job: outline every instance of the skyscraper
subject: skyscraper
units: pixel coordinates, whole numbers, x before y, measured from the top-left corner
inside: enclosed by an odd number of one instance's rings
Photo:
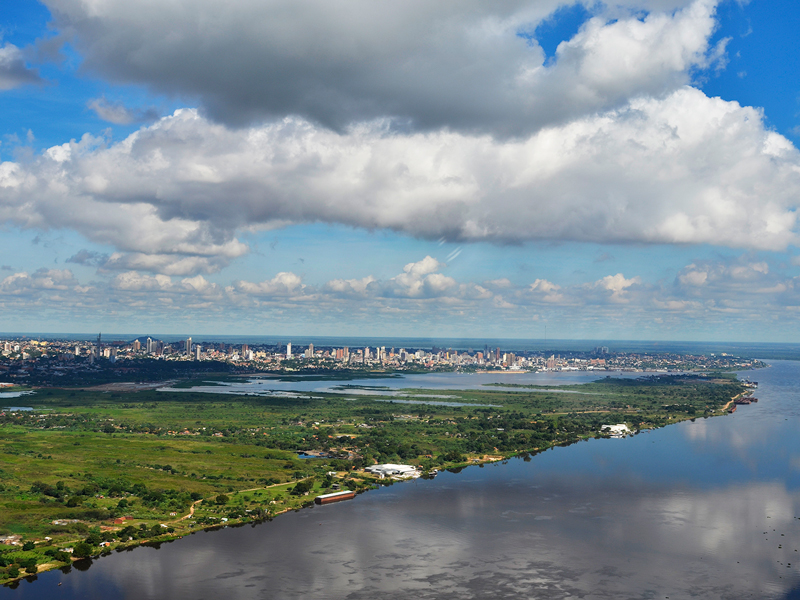
[[[192,338],[190,337],[186,339],[185,346],[185,352],[187,356],[191,356],[192,352]]]
[[[287,359],[291,359],[292,357],[292,345],[290,341],[287,345],[286,355]]]
[[[306,359],[309,359],[314,357],[314,347],[313,343],[310,343],[308,349],[306,353]]]

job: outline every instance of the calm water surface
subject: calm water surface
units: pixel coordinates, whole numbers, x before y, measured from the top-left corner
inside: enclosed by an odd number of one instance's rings
[[[507,372],[468,374],[462,373],[435,373],[409,374],[397,377],[355,379],[351,380],[321,380],[313,377],[307,380],[283,381],[276,377],[253,378],[242,382],[221,382],[209,380],[210,385],[202,385],[189,388],[159,388],[163,392],[190,392],[267,395],[289,395],[295,392],[321,392],[354,395],[383,395],[397,397],[408,395],[418,398],[448,398],[443,395],[425,395],[413,390],[486,389],[487,384],[552,386],[573,385],[591,382],[609,376],[619,378],[635,378],[654,373],[608,371],[564,371],[560,372]]]
[[[800,362],[774,362],[772,368],[747,374],[760,382],[758,404],[741,407],[735,415],[686,423],[620,440],[594,440],[546,452],[533,458],[442,474],[432,481],[418,480],[363,494],[352,501],[284,515],[266,524],[197,534],[156,549],[142,548],[95,560],[86,571],[48,572],[14,590],[0,587],[0,599],[82,599],[107,598],[201,600],[340,598],[356,599],[545,598],[800,598]]]

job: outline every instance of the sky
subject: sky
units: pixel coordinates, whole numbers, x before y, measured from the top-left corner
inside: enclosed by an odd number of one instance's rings
[[[19,0],[0,8],[0,332],[146,332],[202,334],[404,336],[794,342],[800,333],[800,60],[800,5],[791,0],[525,0],[489,1],[292,0]]]

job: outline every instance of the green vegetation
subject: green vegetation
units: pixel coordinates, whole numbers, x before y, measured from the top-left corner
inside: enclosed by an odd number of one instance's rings
[[[732,398],[746,391],[743,385],[731,378],[665,377],[640,380],[603,379],[595,383],[551,389],[532,386],[487,387],[480,390],[405,390],[402,405],[385,396],[352,396],[316,393],[294,397],[266,397],[178,392],[108,392],[42,388],[23,400],[35,411],[0,414],[0,535],[17,535],[18,545],[0,545],[0,582],[133,544],[158,543],[199,529],[271,518],[279,513],[308,506],[318,494],[343,489],[362,491],[381,482],[361,469],[378,461],[419,465],[425,473],[528,453],[603,435],[599,432],[603,424],[627,423],[632,430],[659,427],[682,420],[721,414]],[[324,458],[299,459],[299,450],[321,452]]]

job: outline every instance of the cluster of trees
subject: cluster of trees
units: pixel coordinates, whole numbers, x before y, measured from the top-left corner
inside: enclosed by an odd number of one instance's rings
[[[129,512],[137,499],[144,508],[162,512],[185,511],[192,502],[198,500],[202,497],[199,493],[181,491],[173,489],[165,490],[150,489],[144,483],[138,482],[134,483],[124,479],[95,478],[87,474],[87,480],[72,488],[64,481],[59,481],[54,485],[38,481],[30,487],[31,494],[39,494],[41,502],[54,502],[62,504],[66,508],[81,509],[79,512],[81,517],[93,519],[102,519],[113,518]],[[109,498],[121,498],[111,509],[84,507],[84,502],[98,495],[102,495]]]

